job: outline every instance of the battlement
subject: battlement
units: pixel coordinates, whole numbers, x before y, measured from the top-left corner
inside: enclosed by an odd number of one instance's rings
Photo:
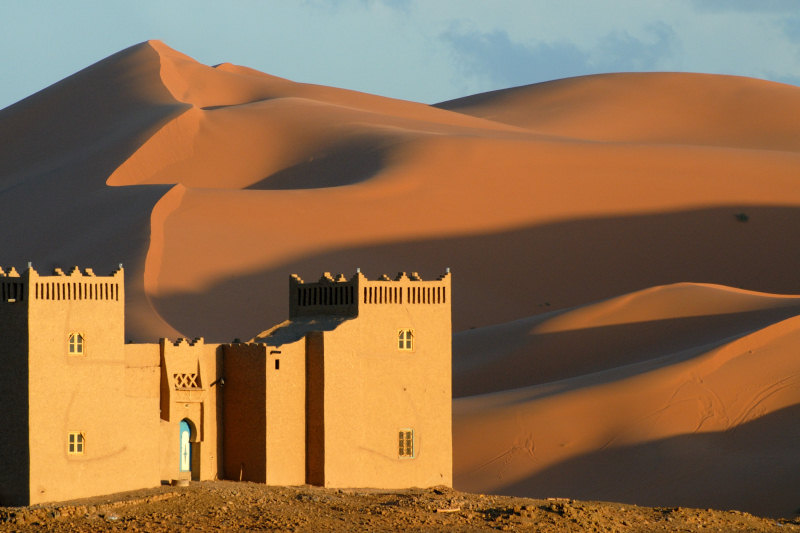
[[[375,280],[369,280],[359,269],[349,280],[342,274],[332,275],[326,271],[317,282],[306,283],[296,274],[290,275],[290,317],[317,315],[357,316],[360,305],[447,305],[450,300],[450,273],[449,269],[435,280],[425,281],[414,271],[410,275],[400,271],[393,279],[384,274]]]
[[[30,263],[21,275],[13,266],[6,269],[0,267],[0,303],[14,303],[21,302],[27,299],[60,301],[65,300],[121,301],[123,297],[124,283],[124,273],[122,265],[109,276],[97,276],[91,268],[86,268],[83,272],[76,266],[67,274],[60,268],[55,268],[52,275],[48,276],[39,274]]]
[[[170,344],[175,347],[193,347],[197,346],[201,347],[204,346],[204,337],[197,337],[190,339],[182,337],[178,337],[175,341],[171,341],[168,339],[163,339],[165,344]]]

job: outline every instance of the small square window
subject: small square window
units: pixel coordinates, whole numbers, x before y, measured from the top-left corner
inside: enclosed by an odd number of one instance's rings
[[[68,435],[68,454],[73,455],[83,455],[85,448],[85,438],[84,433],[80,432],[70,432]]]
[[[78,333],[70,333],[68,341],[68,355],[84,355],[84,338],[82,334]]]
[[[403,429],[399,431],[399,457],[404,458],[414,458],[414,442],[413,429]]]
[[[402,351],[413,351],[413,329],[400,329],[398,332],[398,349]]]

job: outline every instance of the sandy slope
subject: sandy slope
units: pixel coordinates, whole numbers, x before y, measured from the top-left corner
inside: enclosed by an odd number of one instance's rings
[[[110,188],[105,183],[109,174],[159,128],[185,109],[186,105],[174,99],[160,81],[159,55],[150,47],[140,45],[119,52],[11,106],[0,111],[0,219],[5,230],[0,237],[3,264],[23,268],[29,260],[42,272],[57,266],[93,266],[98,273],[111,272],[122,261],[128,273],[126,310],[134,337],[139,332],[160,332],[173,335],[177,332],[153,313],[143,291],[144,256],[148,248],[150,210],[166,191],[165,187]]]
[[[486,365],[529,370],[538,366],[542,357],[574,359],[568,363],[556,361],[565,379],[457,399],[454,428],[456,485],[465,490],[487,489],[510,494],[556,494],[649,504],[736,508],[773,516],[794,515],[800,483],[794,474],[800,465],[795,444],[800,433],[794,426],[800,400],[800,364],[795,354],[800,338],[800,317],[778,318],[795,310],[799,300],[748,294],[721,288],[688,286],[657,289],[658,294],[633,294],[621,309],[616,300],[568,312],[537,324],[541,335],[558,328],[603,329],[646,300],[659,311],[667,310],[674,291],[682,290],[680,315],[689,316],[730,298],[733,308],[758,309],[762,321],[771,310],[773,323],[749,332],[754,317],[735,312],[727,325],[713,335],[703,327],[678,332],[686,346],[657,357],[647,357],[643,340],[636,340],[641,352],[626,355],[627,364],[583,374],[585,368],[599,365],[587,343],[581,357],[568,353],[530,351],[526,357],[502,358]],[[625,335],[605,335],[598,352],[631,349]],[[496,327],[473,333],[486,343],[515,335]],[[475,387],[476,376],[462,373],[454,378],[457,386]],[[667,323],[662,334],[675,335]],[[654,342],[655,352],[662,350],[663,342]]]
[[[506,323],[457,333],[454,338],[454,396],[459,397],[494,392],[557,381],[686,351],[702,353],[715,346],[800,313],[800,296],[770,295],[712,285],[683,283],[667,286],[660,286],[568,310],[546,313]]]
[[[216,340],[251,337],[285,318],[287,273],[352,272],[359,266],[370,277],[406,269],[431,277],[451,266],[454,280],[455,363],[457,483],[464,488],[540,494],[579,491],[588,498],[641,496],[651,504],[696,490],[692,504],[739,505],[743,488],[762,483],[766,495],[791,488],[772,466],[760,472],[754,465],[794,467],[781,426],[797,401],[791,352],[798,304],[797,294],[800,259],[800,135],[794,119],[800,109],[800,88],[744,78],[682,74],[623,74],[576,78],[485,94],[432,106],[286,80],[230,64],[207,67],[155,40],[126,49],[0,112],[0,220],[8,230],[0,235],[4,263],[93,266],[98,272],[124,261],[128,275],[128,337],[142,341],[179,333]],[[612,472],[652,464],[675,475],[673,481],[644,489],[633,471],[616,493],[603,485]],[[706,475],[693,473],[711,449],[729,449]],[[765,497],[758,510],[785,514],[789,500]],[[736,468],[737,457],[757,458],[751,471]],[[642,464],[623,460],[636,452]]]
[[[800,111],[796,86],[734,76],[676,73],[616,73],[571,78],[479,94],[441,103],[437,107],[519,126],[549,134],[599,141],[720,146],[755,149],[798,151],[800,144],[794,119]]]

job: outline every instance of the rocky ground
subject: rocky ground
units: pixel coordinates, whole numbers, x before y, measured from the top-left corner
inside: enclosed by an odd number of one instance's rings
[[[0,508],[0,531],[224,531],[239,530],[272,531],[472,531],[495,530],[601,532],[713,531],[732,532],[800,531],[800,521],[766,519],[735,511],[702,510],[686,508],[648,508],[624,504],[577,501],[562,499],[540,500],[463,493],[449,488],[418,489],[397,491],[339,490],[310,487],[270,487],[260,484],[216,481],[194,483],[184,488],[168,486],[52,505],[23,508]]]

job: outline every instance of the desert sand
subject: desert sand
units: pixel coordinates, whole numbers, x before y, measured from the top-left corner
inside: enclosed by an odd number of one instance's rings
[[[287,275],[315,276],[326,270],[351,275],[358,266],[370,277],[405,269],[431,278],[450,266],[454,274],[454,462],[457,489],[534,497],[560,496],[641,504],[728,508],[790,518],[800,505],[796,418],[800,395],[800,246],[800,126],[800,87],[740,77],[681,73],[613,74],[573,78],[471,96],[433,106],[287,80],[235,65],[206,66],[156,40],[124,50],[0,111],[0,189],[3,265],[88,266],[99,272],[126,264],[128,338],[142,343],[163,336],[205,336],[210,342],[250,338],[286,317]]]

